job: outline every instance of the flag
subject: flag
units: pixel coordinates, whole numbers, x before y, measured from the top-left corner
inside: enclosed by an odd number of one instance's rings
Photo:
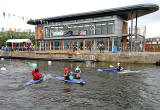
[[[13,31],[11,30],[13,29],[9,28],[9,32]]]
[[[3,15],[5,19],[5,12],[3,12]]]
[[[16,32],[16,29],[14,27],[14,32]]]
[[[8,15],[9,19],[11,15],[10,14],[9,12]]]
[[[2,26],[2,31],[4,31],[4,28]]]
[[[24,22],[24,17],[22,15],[22,19]]]
[[[26,17],[26,21],[28,22],[28,17]]]

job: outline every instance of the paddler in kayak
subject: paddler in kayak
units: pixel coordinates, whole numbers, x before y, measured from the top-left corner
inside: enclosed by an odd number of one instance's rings
[[[80,79],[80,75],[81,71],[79,67],[78,66],[75,70],[75,77],[74,75],[75,79]]]
[[[65,80],[70,80],[70,76],[69,69],[67,68],[64,69],[65,75],[64,73]]]
[[[120,72],[123,71],[124,71],[124,69],[119,62],[118,64],[117,62],[117,67],[115,67],[116,70]]]
[[[36,69],[32,70],[33,79],[36,80],[41,80],[43,77],[43,75],[39,73],[39,72],[38,68],[34,68]]]
[[[38,80],[42,79],[43,75],[39,73],[39,71],[37,67],[37,64],[35,63],[32,64],[33,69],[32,72],[33,78],[34,80]]]

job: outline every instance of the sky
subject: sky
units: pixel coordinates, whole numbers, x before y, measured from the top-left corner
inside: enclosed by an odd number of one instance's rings
[[[24,28],[27,28],[25,27],[34,29],[34,26],[30,25],[27,25],[25,21],[24,23],[21,18],[17,19],[16,17],[12,17],[11,19],[7,18],[5,20],[3,17],[3,12],[14,14],[17,16],[23,16],[25,17],[38,19],[41,18],[52,17],[70,14],[80,13],[84,12],[100,10],[106,9],[115,8],[132,5],[142,4],[146,4],[150,3],[159,5],[160,7],[160,0],[0,0],[0,18],[1,22],[0,23],[0,27],[4,26],[20,28],[19,27],[26,29]],[[159,26],[160,24],[160,11],[158,11],[151,14],[143,16],[138,18],[138,25],[146,26],[146,37],[151,37],[160,36]]]

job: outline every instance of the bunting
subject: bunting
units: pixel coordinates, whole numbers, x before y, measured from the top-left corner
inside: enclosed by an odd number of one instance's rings
[[[3,12],[3,16],[5,19],[5,12]]]
[[[11,14],[9,12],[8,15],[9,19],[11,16]]]
[[[28,21],[33,22],[36,24],[43,24],[41,25],[45,24],[49,25],[47,24],[54,25],[54,23],[52,22],[50,22],[42,20],[38,20],[28,17],[20,16],[16,16],[18,15],[10,13],[3,11],[2,10],[3,19],[9,20],[13,21],[11,20],[15,20],[11,18],[14,17],[15,18],[16,17],[21,20],[23,20],[21,21],[27,23]],[[2,26],[4,25],[5,27],[1,27],[0,26],[0,31],[5,31],[14,32],[12,31],[17,32],[24,32],[22,31],[27,32],[34,32],[34,28],[33,30],[31,29],[21,29],[13,27],[14,28],[9,28],[8,25],[6,27],[5,24],[5,22],[1,24],[4,24]],[[8,17],[10,19],[5,19]]]

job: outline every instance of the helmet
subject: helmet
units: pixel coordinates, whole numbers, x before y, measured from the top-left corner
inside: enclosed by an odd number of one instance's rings
[[[120,66],[120,63],[117,63],[118,66]]]
[[[80,68],[78,67],[74,70],[80,70]]]
[[[67,68],[65,68],[64,71],[67,72],[70,70]]]
[[[36,67],[35,72],[39,72],[38,67],[37,69]]]

